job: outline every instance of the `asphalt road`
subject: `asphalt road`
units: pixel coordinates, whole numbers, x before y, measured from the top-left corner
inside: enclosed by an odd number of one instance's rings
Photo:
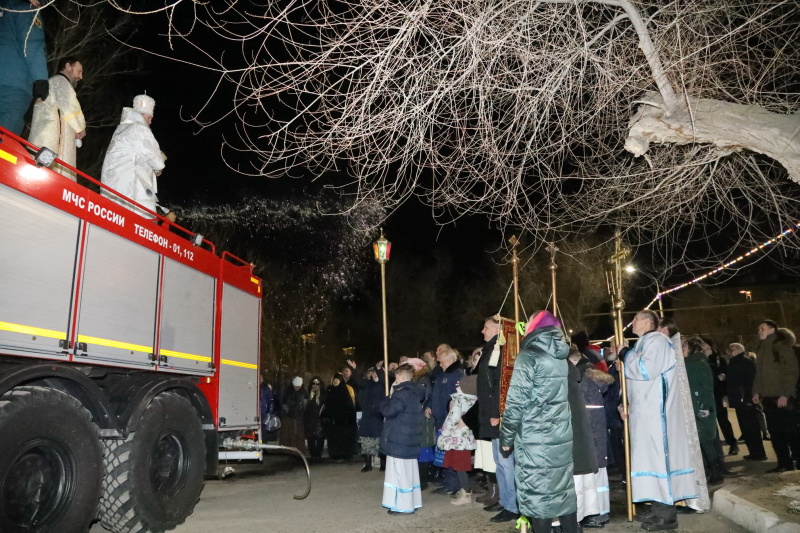
[[[302,493],[305,487],[305,478],[299,460],[280,456],[268,456],[263,464],[236,465],[237,474],[225,481],[208,481],[192,516],[174,531],[181,533],[218,533],[222,532],[251,533],[323,533],[345,531],[349,533],[384,533],[411,532],[442,533],[465,532],[488,533],[516,531],[512,523],[492,524],[487,520],[492,516],[478,504],[460,507],[451,505],[449,497],[423,492],[423,507],[413,515],[391,516],[381,506],[383,473],[376,471],[365,473],[359,471],[361,462],[340,463],[324,462],[312,465],[313,488],[309,498],[299,501],[292,498],[293,494]],[[699,515],[680,515],[680,532],[737,533],[745,530],[713,512]],[[628,523],[624,517],[624,493],[620,481],[612,481],[612,521],[602,530],[610,533],[642,531],[639,523]],[[106,531],[97,523],[89,533],[100,533]]]

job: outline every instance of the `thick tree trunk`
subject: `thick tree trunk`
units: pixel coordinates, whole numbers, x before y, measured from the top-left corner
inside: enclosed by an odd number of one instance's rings
[[[683,145],[693,143],[714,145],[724,151],[748,150],[766,155],[782,164],[793,181],[800,183],[800,114],[786,115],[774,113],[754,105],[744,105],[709,99],[692,99],[689,103],[689,109],[666,116],[664,101],[659,93],[651,92],[646,95],[635,116],[631,119],[629,134],[625,144],[625,149],[638,157],[646,154],[651,143],[665,143]]]

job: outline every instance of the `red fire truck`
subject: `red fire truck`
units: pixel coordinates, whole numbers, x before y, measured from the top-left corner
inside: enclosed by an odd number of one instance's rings
[[[37,148],[0,128],[0,532],[85,532],[95,518],[114,532],[161,532],[176,527],[194,510],[206,476],[217,475],[222,440],[258,428],[258,372],[262,283],[248,263],[228,253],[217,254],[212,243],[160,217],[145,218],[38,163]],[[100,187],[96,180],[77,172]]]

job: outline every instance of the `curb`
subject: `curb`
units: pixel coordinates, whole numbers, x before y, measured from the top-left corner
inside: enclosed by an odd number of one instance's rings
[[[714,493],[712,507],[714,511],[738,524],[753,533],[800,533],[800,524],[788,522],[781,522],[779,517],[774,513],[735,495],[727,489],[721,488]]]

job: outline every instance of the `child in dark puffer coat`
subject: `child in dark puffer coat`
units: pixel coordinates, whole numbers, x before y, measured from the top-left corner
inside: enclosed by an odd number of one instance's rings
[[[413,381],[414,369],[407,363],[397,368],[391,394],[382,404],[381,411],[385,419],[380,442],[380,452],[387,455],[382,505],[388,508],[388,514],[410,514],[422,506],[418,463],[418,459],[422,432],[422,414],[425,390]]]

